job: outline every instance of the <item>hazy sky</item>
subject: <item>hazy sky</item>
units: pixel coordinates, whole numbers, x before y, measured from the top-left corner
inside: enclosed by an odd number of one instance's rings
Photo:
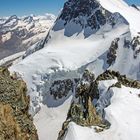
[[[56,15],[57,15],[60,10],[63,6],[63,5],[66,0],[0,0],[0,16],[7,16],[16,14],[16,15],[20,16],[24,15],[28,15],[32,14],[39,15],[47,13],[52,13]],[[126,1],[130,4],[134,3],[138,5],[140,5],[140,0],[124,0]]]

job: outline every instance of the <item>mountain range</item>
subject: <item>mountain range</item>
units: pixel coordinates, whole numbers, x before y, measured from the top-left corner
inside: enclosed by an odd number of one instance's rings
[[[32,45],[36,43],[45,37],[50,28],[53,24],[55,19],[55,16],[51,14],[47,14],[43,16],[38,16],[32,15],[28,16],[18,17],[15,15],[10,16],[12,17],[6,17],[0,18],[0,59],[1,59],[8,56],[18,52],[25,51]]]

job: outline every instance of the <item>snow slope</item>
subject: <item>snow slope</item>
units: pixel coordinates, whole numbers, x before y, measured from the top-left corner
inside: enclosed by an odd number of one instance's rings
[[[49,108],[45,106],[47,105],[42,105],[42,109],[41,110],[34,118],[34,123],[38,131],[39,139],[42,140],[48,139],[53,140],[57,139],[59,131],[61,130],[62,123],[64,122],[67,116],[67,112],[70,106],[71,100],[72,98],[71,97],[66,101],[65,100],[64,104],[56,108]],[[48,131],[45,131],[46,130]]]
[[[116,12],[120,13],[124,18],[125,16],[125,19],[129,22],[132,35],[137,35],[138,32],[140,32],[140,26],[139,22],[140,16],[140,12],[136,9],[134,9],[134,8],[130,6],[122,0],[99,0],[99,1],[103,7],[107,9],[111,12],[113,13]]]
[[[71,101],[70,95],[56,101],[50,93],[50,88],[53,82],[59,80],[79,78],[85,69],[88,69],[94,73],[96,77],[107,69],[111,69],[119,71],[123,74],[135,79],[139,79],[139,56],[134,60],[134,52],[131,47],[125,49],[124,41],[127,40],[131,42],[133,38],[139,31],[139,19],[140,14],[133,8],[128,6],[127,4],[120,0],[100,0],[100,2],[94,1],[97,6],[96,8],[90,2],[90,0],[86,0],[87,3],[83,6],[85,9],[81,11],[81,4],[85,0],[80,0],[78,4],[73,0],[69,1],[65,5],[60,15],[57,19],[54,25],[48,34],[43,43],[40,43],[34,46],[27,51],[24,59],[10,67],[11,72],[17,71],[26,82],[28,87],[28,93],[31,98],[30,112],[34,117],[34,122],[38,130],[40,140],[56,140],[63,121],[65,120]],[[68,136],[67,134],[66,140],[78,140],[81,138],[79,133],[84,132],[85,136],[82,135],[83,140],[99,137],[99,140],[116,134],[113,140],[119,138],[120,131],[124,130],[128,126],[121,126],[121,120],[113,117],[119,117],[115,114],[111,114],[110,112],[115,113],[115,108],[118,113],[120,119],[125,114],[118,111],[121,106],[127,115],[130,112],[129,107],[127,111],[125,106],[134,101],[136,102],[130,109],[134,110],[133,114],[137,109],[136,105],[140,105],[136,95],[140,91],[123,87],[122,89],[118,89],[114,88],[112,92],[114,93],[111,104],[106,110],[107,118],[112,124],[110,129],[103,132],[103,136],[99,134],[95,134],[93,130],[89,128],[83,128],[72,123],[69,127]],[[116,38],[120,38],[116,54],[117,56],[115,61],[110,67],[106,62],[108,51],[112,43]],[[134,124],[139,122],[139,113],[135,113],[137,117],[135,122],[128,124],[133,127]],[[132,131],[132,137],[135,138],[139,135],[137,132]],[[135,92],[130,99],[129,89]],[[128,102],[126,103],[123,96],[127,96]],[[126,11],[129,11],[133,14],[126,14]],[[77,6],[73,10],[71,5]],[[127,138],[127,136],[120,136],[120,138]],[[120,127],[116,132],[116,126]],[[119,96],[122,99],[119,103]],[[96,22],[92,19],[97,18]],[[126,132],[129,133],[131,129]],[[90,11],[86,9],[92,9]],[[70,10],[70,13],[66,12]],[[135,17],[135,22],[133,21]],[[41,44],[41,46],[37,45]],[[120,13],[113,13],[118,12]]]

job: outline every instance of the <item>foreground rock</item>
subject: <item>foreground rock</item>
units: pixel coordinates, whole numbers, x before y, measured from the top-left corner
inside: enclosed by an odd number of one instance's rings
[[[37,132],[35,126],[33,125],[33,121],[31,116],[28,114],[29,104],[29,96],[26,95],[26,90],[27,92],[26,85],[23,80],[18,80],[16,76],[10,76],[10,75],[9,71],[5,68],[1,68],[0,66],[0,140],[38,140]]]

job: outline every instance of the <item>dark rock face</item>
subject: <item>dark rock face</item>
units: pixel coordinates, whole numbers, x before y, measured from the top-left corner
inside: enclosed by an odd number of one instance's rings
[[[102,8],[99,3],[95,0],[69,0],[69,1],[65,3],[62,13],[59,18],[65,21],[65,25],[70,21],[74,19],[74,23],[75,21],[78,25],[78,23],[83,27],[88,27],[88,26],[94,29],[98,30],[100,27],[101,26],[105,25],[107,21],[111,16],[111,13]],[[86,17],[87,18],[86,25],[84,22],[82,18],[82,17]]]
[[[118,38],[116,39],[112,42],[110,49],[109,47],[109,50],[107,56],[107,62],[109,65],[110,66],[115,62],[117,55],[116,56],[117,52],[116,52],[118,48],[118,44],[119,38]]]
[[[124,45],[123,43],[124,48],[127,48],[133,50],[133,53],[134,59],[138,59],[137,58],[140,53],[140,37],[138,36],[136,37],[134,37],[134,38],[130,40],[124,39]],[[108,51],[107,56],[107,63],[109,66],[113,65],[116,60],[117,56],[117,50],[119,46],[118,44],[120,39],[118,38],[117,38],[113,41],[112,42],[112,43]]]
[[[140,11],[140,9],[134,4],[130,5],[133,7],[139,11]]]
[[[138,46],[140,46],[140,36],[136,36],[138,37],[134,37],[131,43],[132,44],[132,48],[134,51],[134,58],[136,59],[140,52],[140,48],[137,49]]]
[[[95,2],[97,1],[89,0],[79,0],[81,1],[77,0],[70,0],[64,4],[64,7],[62,13],[60,17],[61,18],[66,21],[70,21],[71,19],[76,18],[79,16],[83,16],[87,15],[87,16],[91,15],[93,10],[99,7],[99,3]]]
[[[26,95],[27,87],[26,89],[26,85],[23,80],[18,80],[16,76],[10,76],[10,75],[9,71],[5,68],[0,68],[0,139],[3,140],[10,140],[8,139],[15,140],[38,140],[37,132],[35,126],[33,125],[33,121],[32,117],[28,114],[29,104],[29,96]]]
[[[98,82],[99,81],[104,80],[110,80],[116,78],[117,78],[119,83],[118,82],[116,86],[119,86],[120,88],[120,84],[126,86],[127,87],[136,88],[140,89],[140,82],[139,81],[130,79],[125,76],[127,75],[122,75],[118,72],[113,71],[109,70],[106,71],[102,74],[97,77]]]
[[[50,88],[50,93],[54,98],[55,100],[60,99],[67,96],[69,93],[69,92],[73,90],[73,81],[70,79],[65,79],[67,80],[62,80],[54,81],[54,82]]]
[[[140,46],[140,37],[138,36],[136,37],[134,37],[131,43],[132,45],[132,49],[135,50],[136,49],[139,44]]]

